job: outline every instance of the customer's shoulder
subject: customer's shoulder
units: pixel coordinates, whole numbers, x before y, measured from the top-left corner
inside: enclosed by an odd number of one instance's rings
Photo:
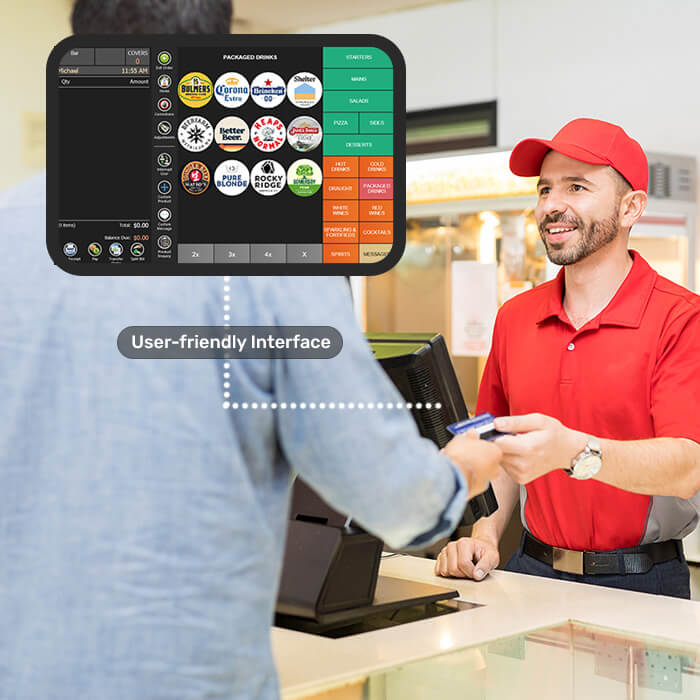
[[[0,192],[0,213],[18,209],[37,208],[45,206],[46,186],[46,179],[45,172],[42,172],[18,184],[4,190]]]

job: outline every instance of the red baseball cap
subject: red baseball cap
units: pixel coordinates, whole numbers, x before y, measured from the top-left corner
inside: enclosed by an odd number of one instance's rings
[[[580,118],[567,123],[551,140],[535,139],[526,139],[517,144],[510,156],[510,169],[515,175],[532,177],[539,175],[543,159],[550,149],[576,160],[592,164],[609,165],[619,172],[630,184],[634,189],[648,191],[648,163],[642,147],[619,126],[600,120],[585,118]]]

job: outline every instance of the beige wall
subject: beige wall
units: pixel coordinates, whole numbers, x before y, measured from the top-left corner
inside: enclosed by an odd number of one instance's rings
[[[72,3],[68,0],[24,0],[17,2],[2,0],[0,4],[0,63],[3,67],[3,88],[0,94],[0,132],[3,136],[2,146],[4,167],[0,168],[0,190],[18,183],[44,167],[45,81],[45,61],[55,44],[70,33],[69,16]]]

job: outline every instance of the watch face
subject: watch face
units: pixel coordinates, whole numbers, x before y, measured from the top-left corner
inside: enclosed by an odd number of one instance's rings
[[[600,469],[602,463],[601,458],[597,455],[591,454],[584,457],[576,464],[573,470],[573,476],[578,479],[589,479],[596,475]]]

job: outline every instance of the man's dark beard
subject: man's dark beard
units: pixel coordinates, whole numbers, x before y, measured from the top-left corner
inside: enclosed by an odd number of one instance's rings
[[[567,217],[558,214],[551,216],[546,216],[539,225],[539,232],[546,249],[547,255],[551,262],[558,265],[570,265],[576,263],[600,249],[615,239],[618,232],[618,221],[616,215],[592,222],[589,226],[585,226],[582,220],[576,217]],[[581,235],[579,241],[573,248],[563,249],[564,243],[552,243],[548,241],[545,226],[550,223],[560,223],[564,226],[569,227],[575,226]]]

